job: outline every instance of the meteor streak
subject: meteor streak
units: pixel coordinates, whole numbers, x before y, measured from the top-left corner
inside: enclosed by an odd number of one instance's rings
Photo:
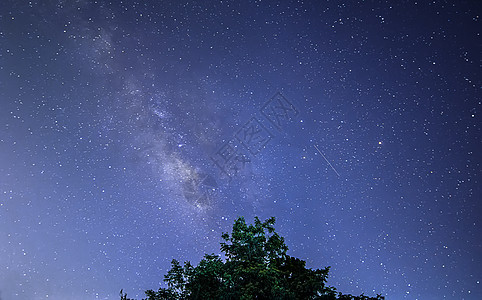
[[[315,144],[314,146],[316,149],[322,156],[329,165],[338,176],[339,178],[340,176],[340,175],[332,165],[322,153]]]

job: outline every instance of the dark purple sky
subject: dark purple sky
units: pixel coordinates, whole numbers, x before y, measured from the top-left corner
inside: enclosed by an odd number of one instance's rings
[[[290,255],[305,259],[311,268],[332,266],[329,283],[345,293],[385,294],[388,299],[482,299],[482,281],[481,86],[481,8],[476,1],[364,1],[149,1],[38,1],[4,1],[0,5],[0,299],[116,299],[121,288],[132,297],[142,298],[144,289],[157,289],[173,258],[198,262],[205,253],[219,253],[220,234],[229,230],[237,216],[268,218],[275,215],[279,233],[286,238]]]

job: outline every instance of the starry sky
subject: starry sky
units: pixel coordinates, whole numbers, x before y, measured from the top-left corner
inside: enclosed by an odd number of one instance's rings
[[[236,217],[245,216],[248,221],[276,216],[276,229],[286,240],[290,255],[304,259],[311,268],[332,266],[328,283],[345,293],[373,295],[380,292],[389,299],[482,299],[482,194],[481,5],[475,1],[138,1],[5,1],[0,2],[0,299],[117,299],[121,287],[131,297],[141,298],[145,289],[157,289],[173,258],[197,263],[205,253],[220,253],[221,234],[230,230]]]

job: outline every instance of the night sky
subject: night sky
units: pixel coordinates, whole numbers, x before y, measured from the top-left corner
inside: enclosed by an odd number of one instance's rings
[[[275,216],[277,231],[286,239],[290,255],[306,260],[309,268],[332,266],[328,283],[345,293],[374,295],[379,292],[389,299],[482,299],[482,135],[481,8],[478,1],[175,1],[6,1],[0,3],[0,299],[117,299],[121,287],[131,297],[141,298],[145,289],[157,289],[173,258],[197,264],[205,253],[220,253],[221,233],[230,231],[236,217],[245,216],[248,222]]]

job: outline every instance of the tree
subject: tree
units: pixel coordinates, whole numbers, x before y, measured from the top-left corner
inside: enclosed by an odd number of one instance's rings
[[[274,227],[275,221],[274,217],[262,222],[256,216],[254,224],[246,224],[245,219],[241,217],[235,221],[231,235],[225,232],[222,236],[221,250],[225,255],[225,260],[214,254],[204,256],[198,266],[194,267],[187,261],[182,267],[178,260],[172,260],[171,268],[164,277],[167,287],[161,288],[157,291],[149,290],[145,292],[148,300],[180,300],[203,299],[243,300],[260,299],[300,300],[312,299],[323,300],[382,300],[384,296],[368,297],[363,295],[355,296],[338,292],[334,287],[326,286],[329,271],[329,267],[315,270],[306,268],[306,262],[300,259],[292,257],[286,254],[288,249],[283,238],[276,233]],[[121,290],[120,295],[122,300],[131,300]]]

